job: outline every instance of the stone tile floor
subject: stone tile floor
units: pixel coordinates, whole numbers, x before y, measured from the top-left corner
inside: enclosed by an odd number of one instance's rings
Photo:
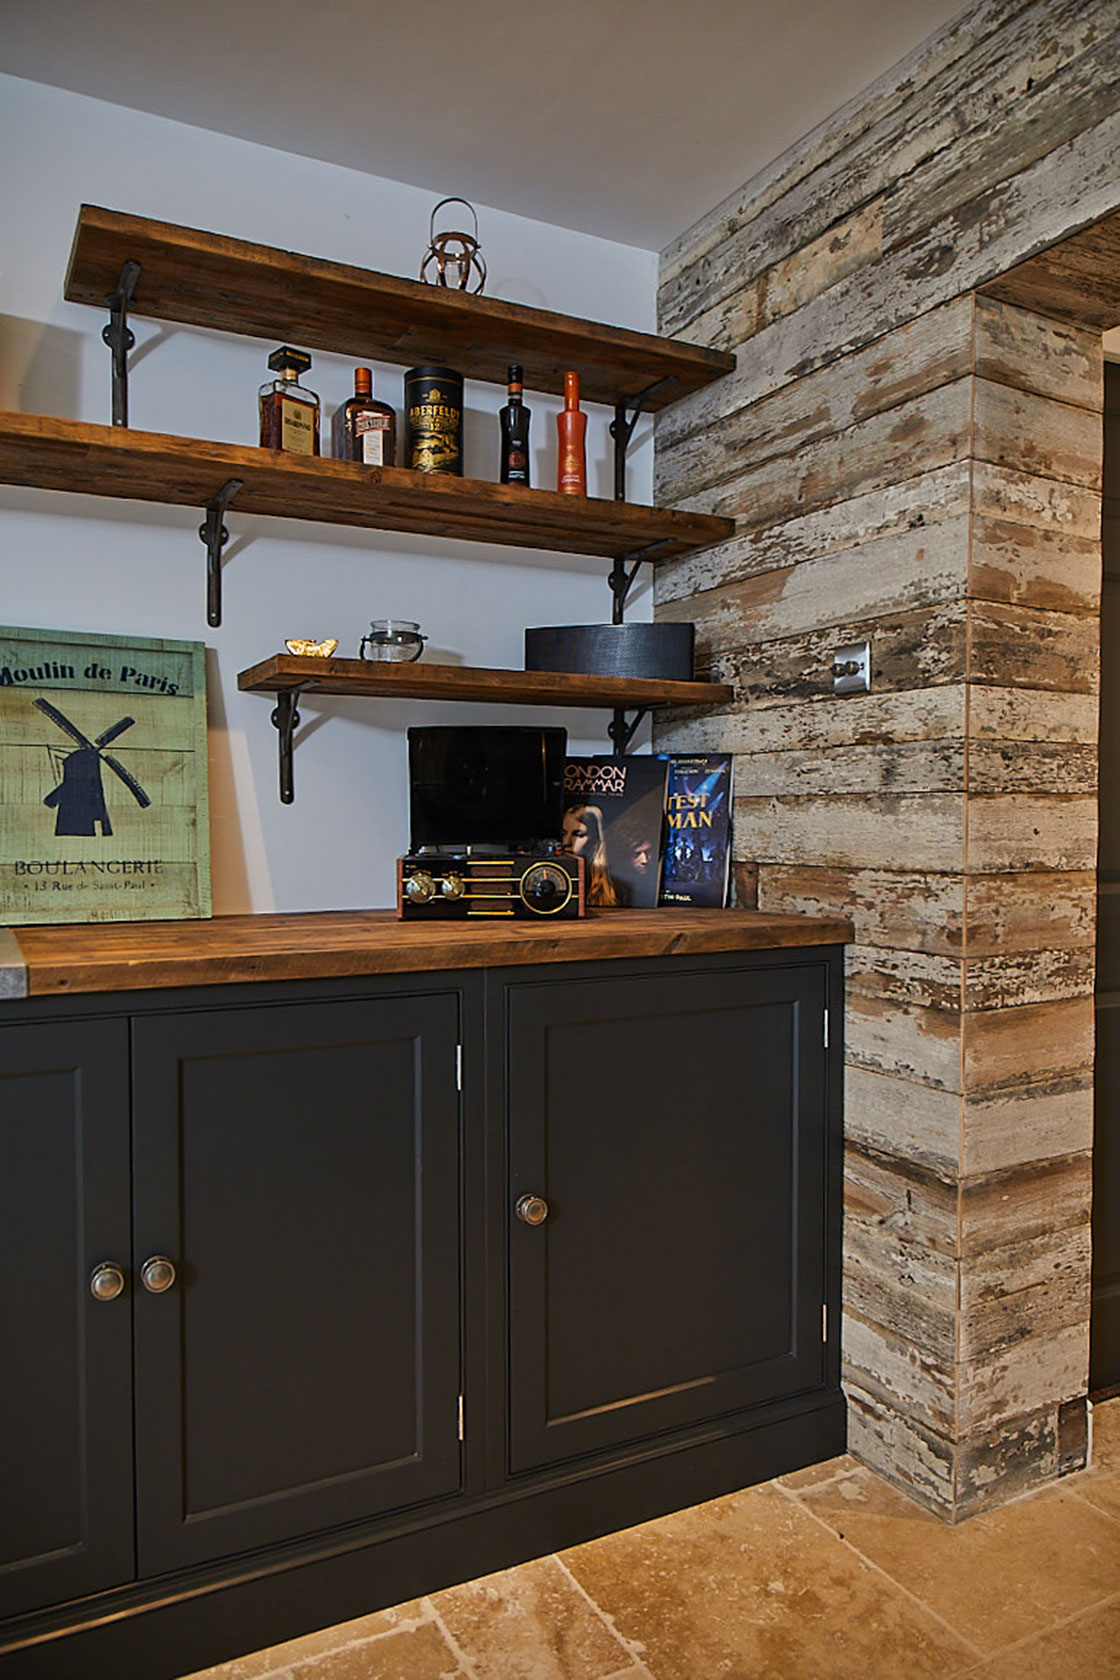
[[[578,1547],[206,1670],[189,1680],[709,1680],[1106,1680],[1120,1680],[1120,1397],[1094,1408],[1094,1464],[1059,1484],[952,1528],[924,1512],[847,1456]]]

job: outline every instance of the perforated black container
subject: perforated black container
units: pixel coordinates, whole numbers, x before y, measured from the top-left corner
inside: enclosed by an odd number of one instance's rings
[[[634,623],[539,627],[525,630],[525,669],[624,677],[646,677],[667,680],[694,680],[694,625],[690,623]]]

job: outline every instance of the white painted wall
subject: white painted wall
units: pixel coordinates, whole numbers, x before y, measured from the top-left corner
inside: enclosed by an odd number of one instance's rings
[[[416,617],[430,637],[427,658],[467,664],[519,667],[524,626],[610,619],[604,562],[230,514],[222,627],[206,627],[200,514],[187,509],[0,486],[0,622],[13,625],[201,640],[208,650],[214,906],[216,913],[379,906],[392,903],[395,859],[407,846],[406,726],[424,722],[546,723],[566,726],[573,751],[606,750],[605,713],[421,705],[304,697],[295,763],[296,804],[280,806],[270,700],[236,691],[237,672],[282,649],[287,636],[336,636],[349,656],[372,617]],[[0,385],[0,407],[108,423],[109,355],[100,339],[105,316],[61,298],[78,205],[88,202],[413,277],[426,247],[434,196],[382,178],[275,151],[11,77],[0,76]],[[490,296],[644,330],[655,330],[656,255],[477,206]],[[257,387],[267,378],[268,343],[135,319],[129,418],[139,428],[255,444]],[[466,471],[496,479],[498,386],[468,385],[465,424]],[[556,401],[531,392],[535,483],[554,484]],[[352,360],[318,354],[307,382],[321,394],[326,420],[351,389]],[[612,495],[608,410],[591,409],[588,455],[591,493]],[[651,500],[649,425],[638,430],[630,475],[631,500]],[[402,368],[375,366],[375,393],[400,408]],[[628,616],[650,617],[648,579]],[[455,192],[453,132],[449,132],[447,193]]]

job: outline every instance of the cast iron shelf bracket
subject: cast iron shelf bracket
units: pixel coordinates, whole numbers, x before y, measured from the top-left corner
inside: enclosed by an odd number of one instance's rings
[[[615,405],[615,417],[608,428],[614,441],[614,494],[616,500],[624,501],[626,497],[626,468],[627,452],[633,431],[647,400],[664,386],[672,381],[672,376],[666,375],[651,384],[631,399],[620,399]]]
[[[304,688],[316,686],[312,681],[276,693],[276,706],[271,715],[271,721],[278,732],[279,768],[279,796],[282,804],[294,803],[294,775],[293,771],[294,733],[300,722],[300,715],[297,708],[298,699]]]
[[[106,298],[110,311],[110,321],[102,330],[102,341],[109,347],[112,355],[111,393],[112,425],[128,427],[128,374],[127,357],[135,342],[135,335],[127,324],[127,314],[141,269],[139,262],[129,260],[123,264],[116,289]]]
[[[221,576],[222,550],[229,537],[229,533],[223,522],[224,513],[236,495],[244,486],[244,481],[230,478],[217,495],[205,503],[206,519],[199,529],[199,536],[207,549],[207,622],[212,628],[221,625]]]
[[[607,580],[613,596],[612,623],[619,624],[623,623],[626,600],[642,563],[655,559],[658,550],[670,545],[671,539],[662,538],[639,549],[616,556]]]
[[[612,742],[614,758],[625,755],[638,728],[650,710],[650,707],[639,707],[628,722],[626,711],[621,708],[614,709],[612,721],[608,727],[607,733]]]

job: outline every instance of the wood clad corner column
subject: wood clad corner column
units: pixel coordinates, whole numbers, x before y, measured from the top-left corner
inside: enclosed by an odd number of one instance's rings
[[[657,616],[696,621],[701,656],[739,695],[726,711],[659,725],[660,750],[731,750],[736,756],[735,853],[763,908],[850,915],[857,929],[848,964],[845,1368],[852,1451],[941,1514],[957,1519],[1084,1462],[1087,1371],[1102,366],[1099,335],[969,293],[690,433],[659,428],[659,482],[739,520],[733,541],[662,569]],[[872,643],[872,693],[839,699],[831,693],[832,649],[867,638]]]

